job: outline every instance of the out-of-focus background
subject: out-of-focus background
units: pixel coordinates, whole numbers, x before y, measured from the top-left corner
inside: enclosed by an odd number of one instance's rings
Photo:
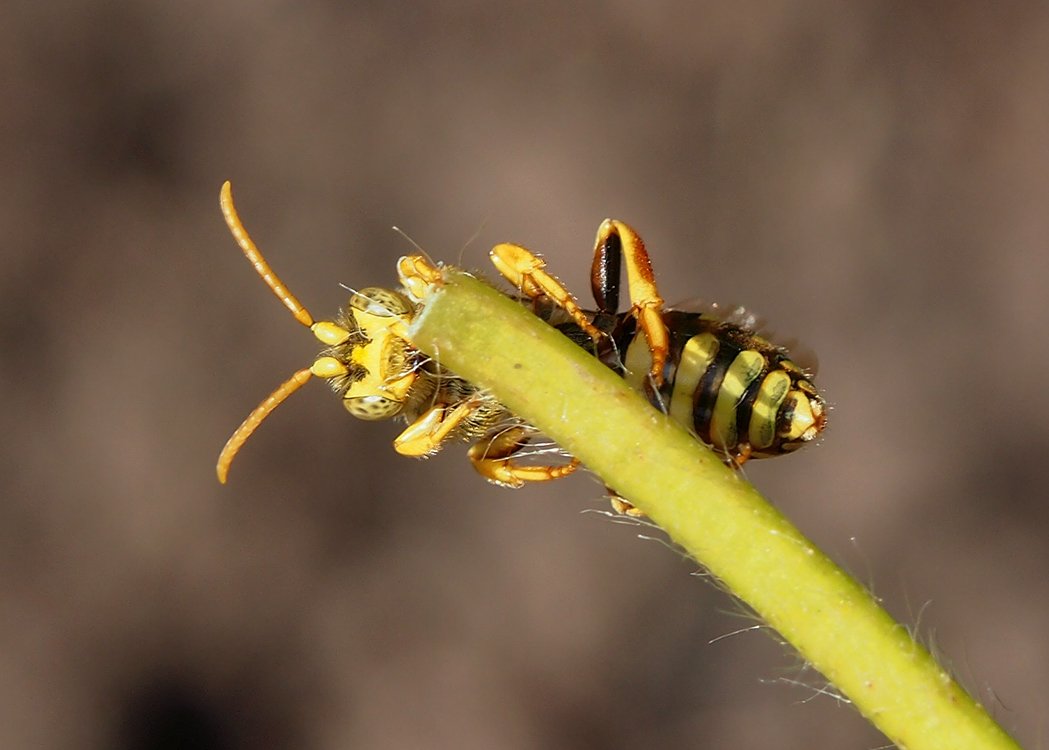
[[[388,445],[400,426],[353,421],[321,384],[312,384],[276,413],[245,448],[225,488],[215,483],[213,460],[231,430],[281,379],[311,361],[315,344],[257,279],[227,233],[216,204],[220,182],[231,178],[245,223],[291,289],[319,316],[332,315],[352,286],[391,284],[395,259],[411,248],[395,224],[437,258],[483,269],[492,243],[515,240],[542,252],[571,289],[585,291],[594,230],[606,215],[630,221],[646,237],[666,298],[745,303],[820,354],[820,384],[835,407],[824,443],[783,460],[747,465],[748,474],[812,538],[874,590],[1027,747],[1046,747],[1049,679],[1049,498],[1041,472],[1049,446],[1049,5],[1031,2],[572,3],[109,2],[8,3],[0,13],[0,320],[3,447],[0,458],[0,740],[2,748],[389,748],[880,747],[886,740],[823,690],[823,680],[741,614],[737,606],[646,529],[609,522],[599,483],[586,476],[511,493],[481,482],[457,445],[426,463],[398,458]]]

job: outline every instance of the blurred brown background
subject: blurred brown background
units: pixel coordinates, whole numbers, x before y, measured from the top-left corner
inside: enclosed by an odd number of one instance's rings
[[[879,747],[885,739],[821,690],[823,680],[760,631],[711,641],[753,623],[674,552],[604,518],[600,486],[587,476],[511,493],[482,483],[457,445],[427,463],[397,458],[388,444],[400,427],[353,421],[317,383],[296,396],[248,444],[224,489],[214,481],[213,460],[230,431],[281,379],[310,361],[315,346],[245,264],[218,214],[218,185],[231,178],[246,225],[293,290],[317,315],[330,316],[347,295],[338,285],[391,284],[395,259],[409,248],[395,223],[438,258],[480,268],[495,241],[517,241],[543,252],[570,288],[584,291],[594,229],[606,215],[631,221],[647,239],[667,300],[700,297],[749,305],[820,354],[820,384],[836,408],[824,443],[785,460],[748,465],[749,474],[809,535],[877,592],[1028,747],[1045,747],[1049,648],[1049,498],[1039,474],[1049,448],[1049,144],[1049,5],[1038,3],[807,2],[543,4],[59,2],[0,9],[0,260],[4,448],[0,455],[0,748],[390,748]]]

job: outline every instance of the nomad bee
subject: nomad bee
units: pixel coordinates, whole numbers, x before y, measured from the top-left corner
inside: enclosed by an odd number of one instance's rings
[[[783,350],[755,333],[743,320],[723,320],[709,314],[665,309],[655,283],[648,254],[640,237],[624,222],[605,220],[598,229],[590,279],[597,310],[584,310],[534,253],[515,244],[499,244],[489,254],[494,265],[538,316],[587,349],[645,395],[652,404],[682,424],[731,463],[788,453],[816,437],[824,429],[826,407],[807,375]],[[440,270],[423,255],[402,256],[397,265],[401,289],[366,288],[352,293],[347,307],[332,321],[316,321],[271,270],[236,214],[228,181],[222,188],[219,204],[232,234],[259,275],[299,322],[308,327],[324,347],[312,365],[295,373],[254,410],[228,440],[216,464],[219,481],[225,482],[235,454],[269,413],[314,376],[327,380],[351,415],[368,421],[401,417],[409,424],[392,444],[401,455],[424,457],[436,452],[449,440],[473,441],[467,455],[478,472],[492,482],[511,487],[564,477],[579,467],[576,459],[557,465],[537,465],[516,461],[536,430],[502,406],[491,394],[456,376],[414,348],[407,331],[430,291],[441,283]],[[625,263],[631,308],[619,313],[620,270]],[[621,502],[615,507],[628,512],[631,506]]]

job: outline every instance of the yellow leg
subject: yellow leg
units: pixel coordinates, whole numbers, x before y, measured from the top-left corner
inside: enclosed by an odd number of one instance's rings
[[[442,280],[440,269],[435,266],[422,255],[402,256],[397,263],[397,269],[402,286],[407,294],[418,303],[427,297],[431,288],[440,284]]]
[[[628,224],[607,218],[600,226],[597,233],[595,255],[613,234],[619,237],[627,272],[627,279],[633,313],[646,337],[652,360],[650,375],[656,386],[662,385],[664,367],[669,351],[669,338],[663,315],[664,301],[658,291],[647,251],[642,240]]]
[[[492,438],[483,440],[473,445],[468,451],[468,456],[476,471],[493,483],[518,489],[526,482],[535,482],[557,480],[572,473],[579,467],[579,460],[574,458],[568,464],[554,465],[521,465],[511,461],[510,456],[525,447],[522,439],[530,432],[527,428],[518,427],[505,430]]]
[[[614,511],[622,515],[626,515],[635,518],[646,518],[646,515],[624,499],[613,493],[610,496],[610,501]]]
[[[481,401],[467,400],[450,409],[447,405],[436,405],[425,412],[404,430],[393,442],[394,449],[401,455],[416,457],[427,456],[439,450],[442,444],[461,423],[477,409]]]
[[[491,261],[503,276],[523,294],[534,299],[544,294],[569,314],[581,328],[596,341],[604,336],[591,322],[574,297],[557,279],[544,270],[545,264],[540,258],[525,248],[518,245],[503,243],[494,247],[490,254]]]

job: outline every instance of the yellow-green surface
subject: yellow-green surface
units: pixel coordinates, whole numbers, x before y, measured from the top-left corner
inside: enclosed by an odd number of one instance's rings
[[[819,551],[751,486],[681,428],[657,412],[610,371],[512,300],[465,274],[448,269],[445,284],[428,302],[410,332],[415,345],[461,376],[490,389],[503,403],[553,438],[655,522],[789,642],[895,744],[909,750],[960,750],[1019,747],[975,702],[873,599],[868,592]]]

